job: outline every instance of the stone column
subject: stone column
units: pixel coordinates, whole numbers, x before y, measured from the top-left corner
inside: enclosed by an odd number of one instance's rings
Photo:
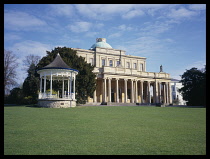
[[[170,82],[168,82],[169,94],[169,104],[173,103],[172,102],[172,97],[171,86]]]
[[[96,88],[93,95],[93,102],[97,103],[95,102],[97,102],[97,98],[96,94],[97,96]],[[95,79],[96,81],[96,85],[97,83],[97,77]]]
[[[150,96],[150,81],[147,81],[147,103],[151,103]]]
[[[164,82],[163,85],[163,103],[166,104],[166,87]]]
[[[168,100],[168,86],[167,82],[165,82],[166,90],[165,89],[166,93],[166,103],[167,105],[169,101]]]
[[[159,90],[159,103],[161,103],[162,97],[162,96],[161,89],[162,91],[161,86],[161,82],[158,82]]]
[[[96,91],[95,89],[93,96],[93,102],[97,103],[95,102],[97,102],[96,97]]]
[[[138,84],[138,80],[135,80],[135,103],[138,103],[138,86],[137,88]]]
[[[104,90],[103,99],[104,97],[103,101],[106,102],[107,100],[107,95],[106,91],[107,93],[106,88],[106,78],[104,78],[104,85],[103,86]]]
[[[118,80],[120,79],[116,78],[116,102],[119,103],[119,91]]]
[[[154,97],[155,101],[153,102],[158,103],[159,103],[159,94],[158,87],[158,83],[159,82],[155,81],[154,85],[154,89],[155,99]]]
[[[107,90],[109,90],[108,93],[109,93],[108,98],[108,102],[111,102],[111,78],[108,78],[109,83],[108,84],[109,89]]]
[[[125,91],[124,89],[125,93],[125,101],[123,102],[127,103],[127,79],[124,79],[124,87]]]
[[[131,103],[134,103],[134,95],[133,82],[135,80],[131,79]]]
[[[144,81],[142,80],[140,80],[140,93],[141,99],[141,103],[143,103],[143,85]]]

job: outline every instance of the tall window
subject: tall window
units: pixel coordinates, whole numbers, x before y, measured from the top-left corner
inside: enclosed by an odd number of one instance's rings
[[[127,68],[130,68],[130,62],[127,62]]]
[[[140,67],[140,71],[143,71],[143,64],[141,62]]]
[[[90,63],[93,67],[94,63],[93,58],[90,58]]]
[[[137,66],[135,62],[133,65],[134,70],[135,69],[137,69]]]
[[[109,66],[112,67],[113,65],[113,60],[109,60]]]
[[[117,61],[117,65],[115,66],[119,66],[120,65],[120,61]]]
[[[102,66],[105,66],[105,59],[102,59]]]

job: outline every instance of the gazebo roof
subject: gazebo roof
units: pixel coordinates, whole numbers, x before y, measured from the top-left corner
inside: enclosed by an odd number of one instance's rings
[[[38,70],[47,69],[64,69],[73,70],[79,72],[78,70],[70,68],[63,60],[60,55],[59,52],[56,57],[51,63],[44,67]]]

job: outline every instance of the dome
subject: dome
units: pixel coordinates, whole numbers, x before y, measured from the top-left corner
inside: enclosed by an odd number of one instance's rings
[[[107,42],[106,44],[106,39],[104,38],[97,38],[96,41],[96,43],[92,45],[90,49],[91,49],[91,50],[96,48],[97,47],[108,48],[112,48]]]

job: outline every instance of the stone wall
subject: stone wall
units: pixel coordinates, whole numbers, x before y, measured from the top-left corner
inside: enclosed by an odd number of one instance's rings
[[[63,108],[76,107],[76,101],[68,100],[48,100],[40,99],[42,100],[38,100],[38,106],[42,107],[51,108]]]

